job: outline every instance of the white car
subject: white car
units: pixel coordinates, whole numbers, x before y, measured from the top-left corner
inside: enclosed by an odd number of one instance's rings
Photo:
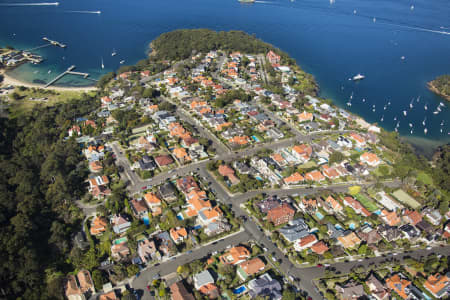
[[[397,256],[399,254],[397,253],[393,253],[394,256]]]
[[[427,250],[431,250],[432,248],[433,247],[429,246],[425,249]]]

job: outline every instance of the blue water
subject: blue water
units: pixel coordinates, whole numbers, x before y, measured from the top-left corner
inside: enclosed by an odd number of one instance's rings
[[[324,217],[318,210],[315,214],[319,219],[320,220],[322,220]]]
[[[350,223],[349,225],[349,229],[354,230],[356,228],[354,223]]]
[[[184,220],[183,216],[180,212],[179,214],[176,215],[178,216],[176,216],[178,220]]]
[[[259,142],[260,140],[255,136],[253,135],[251,136],[252,138],[255,142]]]
[[[450,120],[450,112],[447,107],[437,116],[432,113],[440,101],[445,102],[427,90],[425,83],[440,74],[448,73],[450,69],[450,35],[426,30],[450,32],[450,0],[366,0],[338,0],[333,5],[326,0],[305,0],[291,2],[287,0],[262,1],[251,5],[240,4],[237,0],[193,0],[189,1],[173,0],[156,1],[140,0],[129,1],[121,0],[65,0],[59,6],[11,7],[0,7],[0,45],[8,44],[25,50],[43,44],[42,37],[46,36],[68,44],[67,49],[49,47],[36,50],[48,60],[38,66],[25,65],[15,70],[12,75],[24,80],[31,81],[38,79],[46,81],[73,64],[82,72],[89,72],[93,78],[120,67],[119,61],[124,59],[126,64],[133,64],[146,57],[149,42],[163,32],[181,28],[209,28],[217,30],[244,30],[288,52],[308,72],[313,73],[321,88],[321,96],[332,99],[337,104],[361,115],[370,122],[379,122],[383,127],[392,130],[395,126],[394,116],[400,119],[399,132],[408,137],[411,142],[424,147],[450,141],[450,125],[445,123],[440,134],[440,124],[442,120]],[[65,85],[87,85],[93,83],[74,76],[67,76],[58,83]],[[407,108],[412,98],[421,95],[421,100],[409,113],[406,119],[400,112]],[[357,84],[347,79],[358,73],[363,73],[367,77]],[[102,14],[72,13],[71,10],[84,11],[102,10]],[[422,122],[426,115],[428,134],[424,136]],[[353,91],[354,95],[351,108],[345,105]],[[409,121],[414,124],[414,134],[410,135]],[[392,104],[385,112],[383,108],[389,99]],[[117,57],[110,56],[113,48],[118,52]],[[105,70],[100,69],[102,56],[105,64]],[[427,101],[429,110],[422,109]],[[371,112],[375,103],[376,111]],[[379,121],[384,114],[384,122]],[[410,10],[411,3],[416,7]],[[362,98],[368,99],[364,104]]]
[[[146,215],[144,218],[143,216],[143,221],[145,225],[149,225],[150,224],[149,219],[148,215],[147,217]]]
[[[335,224],[335,228],[339,230],[342,230],[343,229],[342,226],[338,225],[340,224]]]
[[[255,179],[260,181],[264,181],[263,180],[260,176],[255,176]]]
[[[247,290],[245,286],[240,286],[240,287],[233,290],[233,294],[240,294],[246,291]]]

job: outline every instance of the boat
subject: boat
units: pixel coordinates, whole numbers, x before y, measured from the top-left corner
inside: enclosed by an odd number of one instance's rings
[[[439,115],[439,111],[434,111],[433,114],[437,115],[438,113]]]
[[[254,0],[238,0],[239,2],[244,3],[253,3],[256,1]]]
[[[111,56],[113,56],[117,55],[116,51],[115,50],[114,48],[111,54]]]
[[[405,60],[405,56],[401,56],[401,60]]]
[[[374,16],[373,20],[374,24],[376,22],[376,18]]]
[[[353,97],[353,91],[350,96],[350,99],[354,98]]]
[[[445,107],[444,106],[446,105],[442,102],[440,102],[439,106]]]
[[[424,130],[424,134],[427,134],[427,130],[428,131],[426,127]]]
[[[425,104],[424,109],[427,110],[428,109],[427,104]]]
[[[397,122],[396,127],[397,129],[400,125],[400,122]]]
[[[352,103],[351,102],[347,102],[347,106],[351,107],[352,105]]]
[[[388,105],[391,105],[391,102],[389,100]]]
[[[445,125],[444,124],[444,121],[442,121],[440,125],[441,126]]]
[[[380,120],[382,123],[384,120],[384,115],[383,115]]]
[[[441,109],[439,105],[436,109],[437,111],[441,112]]]
[[[397,128],[393,129],[396,131],[394,132],[398,132],[398,129]]]
[[[364,79],[365,77],[365,76],[359,73],[357,75],[353,76],[352,80],[354,81],[358,81]]]
[[[396,115],[394,118],[394,121],[398,120],[397,119]]]
[[[413,124],[411,123],[409,123],[409,127],[412,128],[413,126]]]
[[[353,12],[355,15],[357,12],[356,8]]]
[[[103,58],[101,60],[101,68],[104,69],[104,65]]]
[[[404,116],[407,116],[407,113],[405,109],[403,112]]]
[[[412,104],[414,100],[415,99],[412,99],[409,105],[410,109],[414,108],[413,107],[413,104]]]
[[[126,61],[124,60],[122,60],[118,63],[122,64]]]
[[[364,97],[362,100],[363,104],[366,100]]]
[[[418,104],[420,100],[420,96],[418,96],[416,101],[417,101]]]
[[[411,129],[410,134],[413,134],[413,129]]]
[[[53,71],[49,70],[48,73],[49,74]]]
[[[443,131],[442,127],[440,130],[440,133],[444,132]]]
[[[426,116],[422,123],[423,125],[424,126],[425,126],[426,120]]]
[[[376,111],[374,107],[372,110],[374,113]]]
[[[387,109],[387,105],[385,105],[383,109],[386,110]]]

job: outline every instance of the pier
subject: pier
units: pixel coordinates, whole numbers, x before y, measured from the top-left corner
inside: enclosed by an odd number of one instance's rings
[[[64,76],[68,74],[77,75],[84,76],[82,77],[86,78],[90,75],[88,73],[78,72],[71,71],[77,67],[75,65],[71,65],[67,70],[60,74],[52,80],[45,85],[44,88],[46,88],[53,84]]]
[[[66,48],[67,46],[67,45],[54,40],[49,39],[46,37],[41,38],[46,41],[55,46],[61,47],[62,48]]]

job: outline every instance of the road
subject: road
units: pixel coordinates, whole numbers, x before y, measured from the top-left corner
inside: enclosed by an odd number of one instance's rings
[[[226,237],[217,241],[201,247],[192,251],[192,252],[179,255],[157,265],[149,267],[142,271],[141,272],[139,277],[132,279],[130,286],[135,289],[144,291],[142,299],[152,299],[152,298],[146,287],[154,279],[156,275],[163,277],[173,273],[177,271],[178,266],[198,260],[206,257],[214,251],[221,252],[231,245],[236,245],[247,242],[252,238],[244,231],[234,235]]]

